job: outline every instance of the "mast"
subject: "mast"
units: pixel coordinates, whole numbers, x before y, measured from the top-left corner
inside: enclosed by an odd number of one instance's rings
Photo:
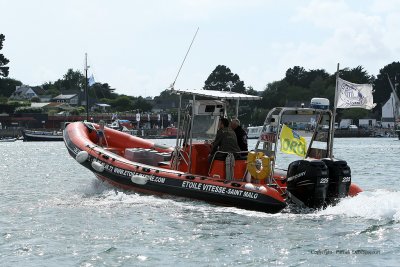
[[[173,89],[177,79],[184,64],[189,52],[190,52],[190,50],[196,37],[199,30],[199,27],[198,27],[193,38],[187,51],[183,60],[176,76],[174,81],[170,87]]]
[[[88,88],[88,70],[89,66],[87,64],[87,53],[85,53],[85,69],[84,67],[85,73],[85,90],[86,106],[86,121],[89,121],[89,109]]]
[[[400,101],[396,91],[396,82],[394,87],[393,85],[390,78],[388,74],[387,73],[387,77],[391,87],[394,97],[394,106],[392,102],[393,107],[394,111],[393,109],[394,122],[394,126],[396,126],[397,120],[398,120],[400,116],[399,111],[400,105]]]
[[[331,121],[330,126],[330,134],[329,138],[330,142],[328,154],[328,157],[332,158],[333,156],[333,146],[334,138],[335,126],[336,114],[336,110],[338,98],[338,93],[337,95],[338,88],[339,70],[339,62],[337,65],[336,79],[335,92],[335,93],[333,109]]]

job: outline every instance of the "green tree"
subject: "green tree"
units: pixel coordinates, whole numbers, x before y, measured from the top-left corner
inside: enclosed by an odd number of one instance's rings
[[[176,101],[180,98],[179,97],[177,94],[171,93],[172,92],[168,89],[166,89],[161,92],[159,96],[154,97],[154,99],[155,103],[159,103],[159,101],[164,100],[172,101]]]
[[[400,79],[400,62],[393,62],[380,69],[379,73],[376,78],[373,85],[374,91],[373,95],[375,104],[376,102],[378,106],[374,109],[381,111],[381,108],[389,98],[392,91],[388,78],[389,76],[394,86]],[[397,90],[397,94],[399,95],[399,90]]]
[[[305,77],[306,71],[303,67],[297,66],[292,67],[294,68],[290,68],[286,71],[285,80],[289,85],[293,85],[302,86],[302,81]]]
[[[40,103],[41,101],[39,97],[36,96],[30,99],[31,102]]]
[[[373,83],[375,79],[374,76],[369,75],[367,71],[361,66],[357,66],[357,67],[352,69],[346,68],[343,69],[339,71],[340,75],[340,78],[353,83],[362,84],[369,83]]]
[[[205,82],[203,89],[208,90],[226,91],[230,91],[239,93],[243,93],[247,90],[244,85],[244,82],[240,80],[239,76],[237,74],[233,74],[229,68],[223,65],[218,65],[214,70],[209,76]]]
[[[5,67],[9,62],[9,61],[4,55],[0,53],[0,76],[7,77],[9,73],[9,67]],[[3,47],[3,43],[5,39],[5,36],[2,34],[0,34],[0,49],[1,51]]]
[[[77,115],[84,114],[86,109],[84,108],[86,107],[81,106],[76,108],[75,108],[72,110],[70,112],[71,115]]]
[[[111,106],[117,111],[125,111],[132,110],[133,108],[133,104],[132,97],[126,96],[127,95],[124,95],[120,96],[111,102]]]
[[[8,101],[6,102],[0,103],[0,113],[6,113],[10,114],[14,113],[15,109],[19,107],[22,107],[30,105],[31,104],[27,102],[15,101]]]
[[[19,114],[24,113],[43,113],[43,109],[42,108],[36,107],[24,106],[26,107],[19,107],[15,109],[15,113]]]
[[[287,96],[286,91],[289,86],[288,82],[284,79],[280,80],[282,81],[275,81],[271,83],[268,84],[262,94],[261,93],[262,99],[259,103],[259,107],[265,109],[270,109],[274,107],[280,106],[284,106],[286,104],[287,100]]]
[[[324,81],[328,79],[330,75],[323,69],[314,69],[316,70],[311,70],[307,71],[304,78],[303,77],[303,82],[305,87],[309,87],[312,83],[319,80],[320,81]]]
[[[261,92],[254,90],[255,89],[251,86],[248,86],[246,89],[245,93],[249,95],[253,95],[257,96],[261,94]]]
[[[58,90],[78,90],[76,89],[82,90],[84,87],[85,81],[85,77],[79,70],[75,71],[72,69],[68,69],[67,73],[63,76],[63,79],[61,79],[57,80],[54,84]]]
[[[54,83],[50,82],[47,82],[43,84],[42,87],[45,90],[46,94],[51,95],[53,97],[54,97],[60,94],[60,91]]]
[[[19,81],[11,78],[0,78],[0,96],[9,97],[11,96],[14,91],[15,93],[16,87],[22,85],[22,82]]]
[[[96,83],[89,87],[89,95],[98,99],[103,98],[112,99],[116,99],[118,96],[118,94],[114,93],[115,89],[111,88],[108,83],[97,83],[96,81]]]
[[[140,96],[135,100],[133,105],[133,109],[137,109],[144,112],[151,111],[153,106],[147,101],[142,97]]]

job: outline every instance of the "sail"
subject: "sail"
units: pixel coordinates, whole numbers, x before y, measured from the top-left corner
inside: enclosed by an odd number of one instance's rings
[[[393,113],[396,122],[399,122],[400,114],[400,101],[395,88],[392,83],[388,75],[388,78],[392,91],[393,96],[395,101],[394,106],[394,115]]]

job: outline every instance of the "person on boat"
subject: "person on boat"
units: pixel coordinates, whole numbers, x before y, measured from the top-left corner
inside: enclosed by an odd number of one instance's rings
[[[227,157],[227,153],[218,153],[218,151],[232,153],[240,152],[240,149],[238,145],[236,135],[234,131],[229,127],[229,120],[225,118],[221,118],[219,122],[217,134],[212,144],[212,148],[209,156],[209,160],[210,164],[213,159],[219,160],[223,160]]]
[[[98,142],[99,145],[102,146],[103,146],[103,142],[105,137],[104,129],[105,125],[105,122],[102,120],[100,120],[99,123],[99,128],[97,132]]]
[[[237,142],[240,149],[240,151],[248,151],[248,144],[247,139],[248,139],[246,131],[241,127],[239,119],[237,119],[235,118],[231,120],[230,126],[233,130],[235,133],[237,138]]]

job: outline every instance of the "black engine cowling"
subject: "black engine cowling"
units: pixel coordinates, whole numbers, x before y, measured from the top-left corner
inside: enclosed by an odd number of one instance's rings
[[[288,167],[287,178],[287,190],[289,191],[291,199],[294,203],[301,201],[306,206],[312,208],[319,208],[324,207],[328,189],[329,181],[329,175],[328,168],[323,161],[314,159],[305,159],[292,162]]]
[[[338,199],[343,198],[348,196],[350,186],[351,182],[351,170],[346,161],[343,160],[326,158],[321,160],[327,165],[329,172],[329,183],[327,197],[328,203],[331,204],[336,203]]]

